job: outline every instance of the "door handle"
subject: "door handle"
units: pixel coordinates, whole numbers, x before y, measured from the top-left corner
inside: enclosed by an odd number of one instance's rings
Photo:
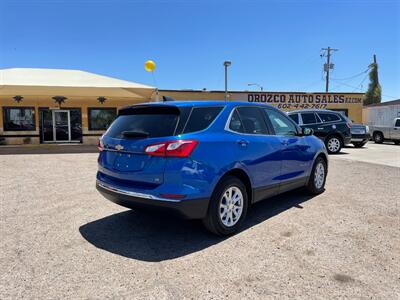
[[[320,128],[316,128],[319,130],[323,130],[325,128],[318,127]]]
[[[288,140],[285,140],[281,141],[281,144],[287,146],[288,144]]]
[[[249,143],[247,140],[241,139],[242,140],[238,140],[237,143],[238,144],[243,147],[247,146]]]

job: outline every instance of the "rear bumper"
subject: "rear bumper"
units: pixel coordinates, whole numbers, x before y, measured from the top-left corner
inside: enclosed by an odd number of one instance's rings
[[[128,208],[137,209],[152,209],[165,210],[176,214],[186,219],[201,219],[205,217],[208,209],[209,199],[194,199],[188,200],[182,199],[178,200],[172,199],[163,199],[147,194],[136,193],[115,188],[98,180],[97,179],[96,186],[97,190],[107,199],[117,204]]]
[[[346,136],[348,137],[344,137],[344,144],[347,145],[351,143],[352,137],[350,136]]]
[[[351,142],[367,142],[370,138],[371,137],[369,133],[365,133],[367,134],[352,134]]]

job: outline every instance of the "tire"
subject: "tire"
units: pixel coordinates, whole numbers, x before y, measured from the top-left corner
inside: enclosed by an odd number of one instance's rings
[[[319,157],[315,160],[306,188],[308,192],[315,195],[320,194],[325,191],[325,187],[327,172],[327,164],[323,158]],[[323,172],[321,175],[321,168],[323,168]]]
[[[329,136],[325,141],[325,145],[329,154],[336,154],[340,152],[342,148],[343,144],[342,140],[339,136],[335,135],[331,135],[333,136]]]
[[[203,223],[209,231],[217,235],[224,236],[231,235],[237,232],[241,226],[246,216],[248,207],[248,197],[245,185],[238,178],[231,176],[225,176],[220,182],[215,189],[210,200],[207,216],[203,219]],[[232,192],[230,199],[234,200],[235,195],[241,195],[242,202],[235,206],[232,202],[228,202],[229,197],[228,192]],[[239,216],[235,218],[233,211],[237,212]],[[241,212],[239,215],[239,205],[241,208]],[[224,204],[226,208],[221,207]],[[226,213],[223,213],[223,208]],[[228,224],[232,221],[231,225]]]
[[[380,132],[375,132],[373,135],[374,142],[378,144],[382,144],[384,140],[384,137],[382,133]]]
[[[367,143],[365,142],[356,142],[352,144],[355,146],[353,147],[357,148],[361,148]]]
[[[395,146],[396,145],[399,145],[400,143],[400,141],[398,140],[394,141]]]

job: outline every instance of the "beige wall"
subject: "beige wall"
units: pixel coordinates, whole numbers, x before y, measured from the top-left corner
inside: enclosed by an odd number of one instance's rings
[[[314,108],[319,109],[348,109],[348,114],[350,119],[357,123],[362,123],[363,93],[298,93],[276,92],[229,92],[228,96],[231,101],[258,102],[268,104],[276,107],[284,111],[300,109]],[[168,96],[178,100],[224,100],[225,97],[224,92],[218,91],[183,91],[161,90],[160,93],[163,96]]]
[[[70,97],[66,96],[67,98],[61,106],[55,103],[51,96],[23,96],[23,99],[19,104],[12,98],[16,95],[11,95],[9,96],[0,96],[0,135],[6,138],[6,144],[22,144],[26,143],[33,144],[39,144],[39,108],[49,107],[50,108],[80,108],[82,113],[82,126],[83,142],[93,144],[97,143],[98,137],[92,136],[84,136],[87,135],[101,135],[104,131],[94,131],[88,129],[88,107],[115,107],[118,109],[125,106],[143,102],[143,100],[132,98],[108,98],[104,104],[100,104],[97,99],[97,97]],[[35,123],[36,131],[4,131],[3,124],[3,113],[2,106],[23,107],[34,107],[35,111]],[[36,135],[28,140],[23,136]],[[22,137],[11,137],[7,138],[7,135],[18,136]]]
[[[80,108],[82,113],[82,125],[83,143],[88,144],[96,144],[99,137],[104,131],[94,131],[88,129],[88,107],[114,107],[118,109],[124,106],[145,102],[146,100],[130,97],[107,97],[105,104],[100,104],[97,99],[98,96],[91,96],[83,97],[63,95],[67,97],[64,103],[60,106],[56,104],[52,96],[27,96],[21,93],[24,98],[19,104],[12,98],[16,95],[0,95],[0,135],[6,138],[6,144],[21,144],[25,143],[36,144],[40,143],[39,134],[39,108]],[[357,93],[344,94],[340,93],[314,93],[310,94],[302,93],[289,93],[229,92],[229,100],[249,102],[260,102],[272,105],[284,110],[308,108],[347,109],[350,118],[358,123],[362,123],[362,100],[363,94]],[[35,107],[35,115],[36,131],[4,131],[3,126],[3,106],[10,106],[31,107]],[[178,100],[224,100],[224,92],[220,91],[213,92],[205,91],[186,91],[160,90],[160,100],[162,96],[168,96]],[[18,136],[7,138],[7,135]],[[60,95],[56,91],[54,95]],[[155,100],[155,95],[153,94],[153,100]],[[152,101],[149,97],[148,101]]]

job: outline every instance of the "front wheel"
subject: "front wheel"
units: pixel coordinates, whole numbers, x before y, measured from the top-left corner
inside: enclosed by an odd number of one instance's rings
[[[373,134],[373,136],[374,142],[379,144],[383,143],[384,139],[383,134],[379,132],[377,132]]]
[[[326,140],[325,144],[329,154],[336,154],[340,152],[342,147],[342,143],[340,138],[336,136],[331,136]]]
[[[246,188],[242,182],[237,177],[227,176],[218,184],[211,198],[207,215],[203,222],[207,229],[213,233],[221,236],[230,235],[238,231],[242,223],[246,216],[248,205],[248,198]]]
[[[322,157],[318,157],[315,161],[310,175],[308,183],[306,187],[308,191],[312,194],[318,194],[322,193],[325,189],[325,185],[327,173],[327,164],[323,158]]]

